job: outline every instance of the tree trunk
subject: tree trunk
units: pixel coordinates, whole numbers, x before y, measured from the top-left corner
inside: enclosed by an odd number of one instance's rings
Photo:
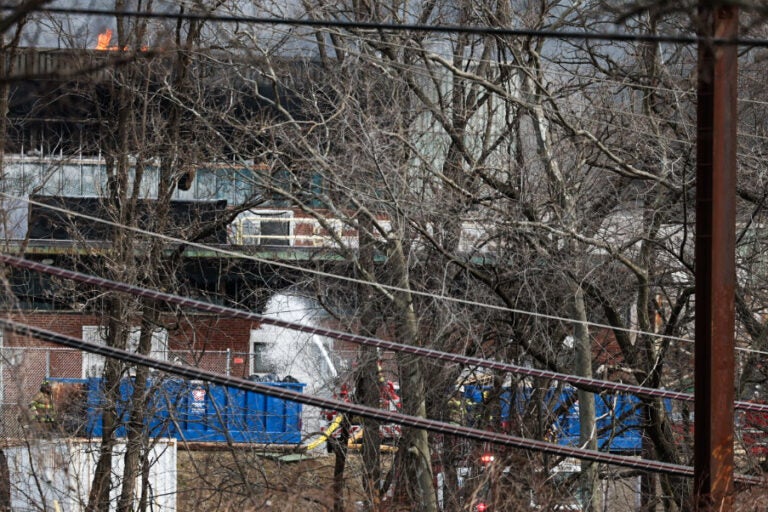
[[[145,424],[148,390],[147,390],[149,370],[146,366],[137,366],[129,415],[130,416],[127,433],[126,451],[124,457],[124,469],[121,493],[116,510],[118,512],[129,512],[135,509],[136,482],[141,465],[142,448],[146,449],[147,433],[145,429]],[[146,310],[142,323],[138,351],[141,355],[149,355],[151,350],[153,331],[157,315],[154,309]],[[144,308],[152,308],[151,304],[145,304]]]
[[[115,444],[114,432],[119,428],[117,406],[120,400],[120,381],[122,377],[124,365],[118,359],[106,358],[103,377],[104,408],[102,414],[102,435],[100,451],[93,478],[87,506],[85,512],[95,512],[108,511],[110,503],[109,495],[111,486],[113,452]],[[124,298],[117,296],[112,296],[109,302],[109,309],[110,317],[107,330],[106,341],[108,345],[118,348],[125,349],[127,345],[128,331],[125,321],[127,314],[127,309]]]
[[[10,474],[7,459],[3,450],[0,450],[0,512],[11,512],[11,493]]]
[[[406,478],[411,492],[410,498],[414,511],[427,512],[437,512],[437,503],[431,464],[431,455],[427,432],[419,429],[408,428],[403,430],[403,437],[398,455],[402,460]],[[409,286],[407,267],[401,240],[394,240],[390,260],[399,291],[395,292],[395,310],[400,320],[397,324],[398,337],[400,342],[411,345],[419,344],[418,323],[412,301],[411,294],[407,291]],[[400,352],[398,356],[400,375],[400,387],[403,410],[405,414],[426,418],[425,386],[423,373],[418,357]]]
[[[348,417],[342,414],[341,431],[338,439],[331,438],[330,441],[335,457],[333,483],[333,491],[334,501],[333,512],[344,512],[345,508],[344,495],[344,473],[347,459],[348,443],[350,436],[350,425]]]
[[[575,287],[572,307],[576,321],[574,328],[574,344],[576,355],[576,375],[592,378],[592,363],[591,344],[587,324],[586,308],[583,289],[577,283]],[[580,390],[578,392],[580,429],[579,442],[580,447],[592,450],[598,450],[597,436],[595,397],[592,392]],[[581,499],[584,512],[597,512],[601,510],[601,497],[598,464],[594,462],[581,461],[580,487]]]
[[[380,421],[368,418],[362,418],[363,434],[362,441],[363,485],[366,496],[366,509],[370,512],[378,512],[380,507],[381,467],[380,446],[381,442],[380,429]],[[377,349],[361,345],[358,351],[359,370],[356,376],[355,393],[357,402],[370,407],[378,407],[380,403],[380,377]],[[377,329],[376,294],[371,286],[361,285],[359,294],[361,302],[361,312],[360,316],[361,334],[374,337]],[[371,219],[364,215],[360,222],[360,247],[359,256],[360,264],[370,275],[374,275],[374,240],[371,234],[373,230]]]

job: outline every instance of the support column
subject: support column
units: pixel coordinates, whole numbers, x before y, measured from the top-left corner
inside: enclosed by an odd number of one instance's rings
[[[736,140],[737,116],[737,45],[713,44],[709,38],[736,38],[738,34],[738,9],[732,6],[714,7],[710,1],[700,1],[701,35],[706,39],[699,43],[697,129],[696,241],[695,406],[694,506],[699,511],[731,511],[733,507],[734,433],[734,343],[735,232]]]

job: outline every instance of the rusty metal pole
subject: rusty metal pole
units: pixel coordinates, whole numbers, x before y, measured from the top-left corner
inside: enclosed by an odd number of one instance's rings
[[[737,45],[713,44],[710,38],[736,38],[738,33],[738,9],[732,6],[714,7],[711,2],[701,1],[700,8],[703,40],[699,43],[697,124],[696,247],[695,395],[694,506],[698,511],[731,511],[733,507],[734,375],[735,218],[737,91]]]

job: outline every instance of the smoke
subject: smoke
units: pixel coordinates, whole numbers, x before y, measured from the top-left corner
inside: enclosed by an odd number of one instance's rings
[[[281,379],[289,376],[306,385],[304,392],[316,396],[331,397],[338,372],[332,356],[333,340],[320,336],[267,325],[253,332],[252,343],[259,346],[262,369],[267,369]],[[288,293],[279,293],[270,298],[264,312],[265,316],[309,326],[320,326],[324,315],[322,309],[316,301],[299,295]],[[305,406],[303,416],[303,434],[308,435],[318,432],[322,424],[319,409]]]

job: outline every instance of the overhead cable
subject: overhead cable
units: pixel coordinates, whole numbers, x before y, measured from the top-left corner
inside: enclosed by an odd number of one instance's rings
[[[768,39],[744,38],[723,39],[681,34],[664,35],[654,34],[635,34],[620,32],[597,32],[479,26],[453,25],[441,25],[354,21],[318,19],[215,14],[211,12],[165,12],[85,8],[77,7],[55,7],[43,6],[33,10],[37,12],[52,14],[98,16],[110,16],[146,19],[163,19],[278,26],[282,25],[319,28],[341,28],[351,30],[469,34],[487,36],[522,37],[534,37],[550,39],[672,43],[685,44],[708,43],[718,45],[734,44],[739,46],[756,47],[768,47]],[[18,6],[0,5],[0,10],[13,11]]]
[[[271,265],[280,268],[349,283],[375,287],[384,290],[395,292],[406,292],[412,295],[468,306],[479,307],[501,312],[517,314],[546,320],[559,321],[570,324],[578,323],[597,328],[608,329],[629,334],[646,335],[662,340],[681,341],[692,343],[691,339],[659,333],[647,332],[641,330],[588,321],[584,322],[572,318],[470,300],[411,289],[380,283],[376,283],[357,278],[304,267],[272,259],[263,258],[250,254],[202,243],[185,240],[160,233],[149,231],[138,227],[130,226],[50,204],[43,203],[27,197],[18,196],[4,192],[0,192],[1,197],[37,206],[69,216],[87,220],[188,247],[212,252],[224,256]],[[740,347],[736,349],[754,353],[754,350]]]
[[[410,345],[314,326],[306,325],[260,314],[219,305],[132,285],[28,260],[20,257],[7,254],[0,254],[0,262],[13,267],[47,274],[114,291],[227,317],[243,319],[314,335],[322,336],[359,345],[371,346],[382,350],[406,353],[430,359],[518,374],[529,377],[549,379],[568,383],[598,393],[602,390],[632,394],[643,397],[677,400],[690,402],[694,400],[694,394],[609,381],[520,366],[509,363],[441,351],[429,348]],[[758,412],[768,412],[768,404],[737,401],[735,407],[742,410]]]
[[[284,388],[275,387],[237,377],[229,376],[189,366],[179,365],[147,356],[67,336],[6,319],[0,319],[0,327],[10,332],[116,359],[126,362],[151,368],[189,379],[203,380],[216,384],[259,393],[271,397],[401,425],[469,439],[522,449],[642,470],[688,477],[693,476],[693,468],[684,465],[662,462],[567,446],[463,426],[342,401],[314,396]],[[746,484],[759,485],[764,483],[763,479],[755,476],[739,475],[736,480]]]
[[[693,339],[653,332],[590,321],[584,322],[571,318],[522,309],[475,301],[416,290],[406,290],[396,286],[372,282],[361,279],[290,264],[272,259],[263,258],[241,252],[197,242],[189,241],[96,217],[72,210],[36,201],[27,197],[16,196],[0,191],[0,196],[53,210],[71,216],[88,220],[189,247],[213,252],[225,256],[267,264],[277,267],[312,275],[367,286],[374,286],[385,290],[397,292],[407,292],[412,295],[459,304],[543,319],[573,324],[580,323],[592,327],[630,334],[650,336],[660,340],[678,341],[693,344]],[[768,351],[744,347],[736,347],[735,351],[768,356]]]

